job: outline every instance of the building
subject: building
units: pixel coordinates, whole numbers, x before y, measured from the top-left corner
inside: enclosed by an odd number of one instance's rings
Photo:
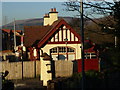
[[[56,8],[52,8],[49,13],[44,15],[44,25],[42,26],[25,26],[24,29],[25,36],[24,37],[24,44],[26,48],[28,55],[28,59],[33,61],[34,60],[40,60],[40,56],[44,53],[46,53],[51,56],[53,60],[68,60],[70,61],[79,60],[79,64],[78,67],[82,66],[81,65],[81,39],[79,34],[75,32],[75,30],[63,19],[58,19],[58,11],[57,13]],[[92,46],[85,50],[85,66],[90,66],[85,70],[93,69],[98,70],[98,60],[96,51],[94,49],[95,45],[93,45],[93,43],[88,40],[85,42],[90,42],[88,43]],[[93,60],[94,65],[93,65],[91,69],[91,64],[92,65],[90,60]],[[86,60],[89,59],[89,62]],[[80,69],[79,71],[81,71]]]
[[[1,29],[2,31],[2,50],[13,50],[14,48],[14,30],[8,29]],[[16,46],[22,45],[21,44],[21,37],[22,39],[21,35],[22,31],[20,30],[16,30],[15,34],[16,36]]]
[[[1,29],[2,33],[2,51],[0,51],[0,58],[1,56],[3,61],[6,60],[12,61],[16,61],[16,56],[17,58],[19,53],[19,57],[21,57],[20,54],[22,49],[20,48],[23,48],[24,50],[23,43],[23,32],[20,30],[16,30],[15,33],[16,41],[14,39],[14,30],[8,29]],[[15,41],[15,43],[13,42]]]
[[[44,26],[25,26],[24,29],[25,35],[24,40],[24,44],[27,48],[28,54],[30,60],[41,59],[39,58],[43,51],[49,55],[54,59],[52,60],[73,60],[80,59],[81,57],[81,50],[80,45],[81,47],[80,38],[80,37],[73,29],[64,19],[59,19],[58,21],[58,13],[55,8],[54,9],[50,9],[52,10],[48,13],[50,14],[45,14],[44,19]]]

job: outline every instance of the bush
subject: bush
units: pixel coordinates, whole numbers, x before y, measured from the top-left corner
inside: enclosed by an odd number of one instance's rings
[[[101,87],[100,86],[101,81],[99,72],[93,71],[89,71],[85,72],[86,77],[85,75],[85,88],[88,89],[93,88],[97,88],[95,89],[98,90],[96,89]],[[77,88],[81,88],[81,86],[82,82],[81,84],[82,78],[82,74],[81,73],[77,73],[75,74],[70,78],[63,82],[64,89],[65,88],[73,88],[77,90]]]

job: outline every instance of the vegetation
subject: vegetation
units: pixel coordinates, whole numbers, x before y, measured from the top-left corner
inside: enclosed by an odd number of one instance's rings
[[[89,2],[89,4],[86,0],[86,2],[83,2],[84,6],[84,14],[85,22],[87,19],[92,20],[88,22],[88,26],[86,23],[84,27],[85,29],[85,36],[87,37],[91,37],[89,38],[96,42],[96,43],[100,44],[99,41],[103,42],[102,43],[102,44],[106,42],[113,43],[114,41],[114,36],[117,36],[117,46],[120,46],[119,39],[120,41],[120,27],[119,22],[120,24],[120,17],[119,19],[120,13],[120,1],[119,1],[114,0],[110,2],[108,1]],[[68,2],[64,2],[66,3],[62,4],[66,6],[66,11],[78,12],[78,15],[75,16],[80,16],[80,5],[79,0],[68,0]],[[100,16],[104,18],[98,19],[96,17],[96,16],[98,17]],[[79,25],[75,25],[76,29],[78,26]],[[111,42],[110,39],[107,38],[112,38]],[[104,38],[102,41],[101,37]],[[100,32],[102,31],[103,33]],[[77,24],[76,22],[75,24]],[[95,39],[93,39],[94,37]]]
[[[103,70],[116,68],[119,69],[120,69],[120,48],[108,48],[106,49],[102,52],[100,56],[101,60],[101,66]]]
[[[111,72],[106,71],[104,72],[90,71],[88,71],[84,74],[86,74],[85,85],[85,90],[89,90],[92,89],[96,90],[104,88],[105,89],[118,89],[118,90],[120,89],[119,87],[119,83],[120,77],[119,79],[120,71],[114,72],[113,71]],[[70,78],[66,79],[68,80],[63,81],[62,89],[65,90],[63,89],[68,88],[78,90],[78,88],[81,88],[81,83],[82,85],[81,81],[82,77],[81,79],[81,73],[77,74],[75,74]],[[115,83],[112,83],[113,82]]]

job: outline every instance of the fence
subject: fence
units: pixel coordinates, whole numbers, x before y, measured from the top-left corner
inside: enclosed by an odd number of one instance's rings
[[[0,62],[0,66],[2,66],[2,70],[0,67],[0,72],[7,70],[9,71],[9,76],[8,74],[7,79],[22,79],[22,75],[23,77],[24,78],[33,78],[40,75],[41,73],[40,74],[41,70],[40,72],[41,68],[41,62],[39,61],[24,61],[23,64],[23,69],[22,66],[22,62],[11,62],[3,61],[5,62]],[[68,77],[73,76],[71,75],[75,72],[81,72],[81,60],[71,61],[66,61],[60,60],[58,61],[54,61],[54,66],[51,67],[55,70],[54,71],[55,77]],[[98,70],[99,68],[98,64],[98,60],[85,60],[85,70]]]
[[[99,71],[100,67],[99,66],[99,60],[97,59],[85,59],[84,62],[84,67],[85,71],[92,70],[94,70]],[[78,72],[81,72],[82,70],[81,66],[82,68],[82,60],[80,58],[77,63],[78,63]]]
[[[55,61],[55,77],[68,77],[72,76],[73,72],[73,62],[72,61],[68,61],[58,60],[60,61]]]
[[[0,69],[0,72],[4,72],[6,70],[10,71],[9,72],[8,76],[5,78],[10,79],[17,79],[28,78],[32,78],[40,75],[40,69],[41,71],[40,66],[40,61],[24,61],[23,63],[21,62],[13,62],[3,61],[5,62],[0,62],[0,66],[2,66],[2,69]]]
[[[22,62],[14,62],[2,61],[4,62],[0,62],[0,66],[2,66],[2,68],[0,68],[0,72],[5,72],[3,71],[8,70],[9,72],[8,76],[5,78],[10,79],[22,79],[22,75],[23,77],[24,78],[33,78],[40,75],[41,66],[41,62],[39,61],[34,62],[36,61],[24,61],[23,64],[23,69],[22,66]],[[55,67],[52,68],[55,68],[55,77],[68,77],[72,75],[73,73],[73,62],[71,61],[65,61],[59,60],[61,61],[54,61]]]

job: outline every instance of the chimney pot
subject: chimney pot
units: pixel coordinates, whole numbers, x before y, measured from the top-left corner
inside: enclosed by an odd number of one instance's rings
[[[54,7],[53,12],[56,12],[56,8],[55,9]]]
[[[53,8],[51,8],[50,12],[53,12]]]
[[[47,13],[43,16],[45,17],[49,17],[49,14]]]

